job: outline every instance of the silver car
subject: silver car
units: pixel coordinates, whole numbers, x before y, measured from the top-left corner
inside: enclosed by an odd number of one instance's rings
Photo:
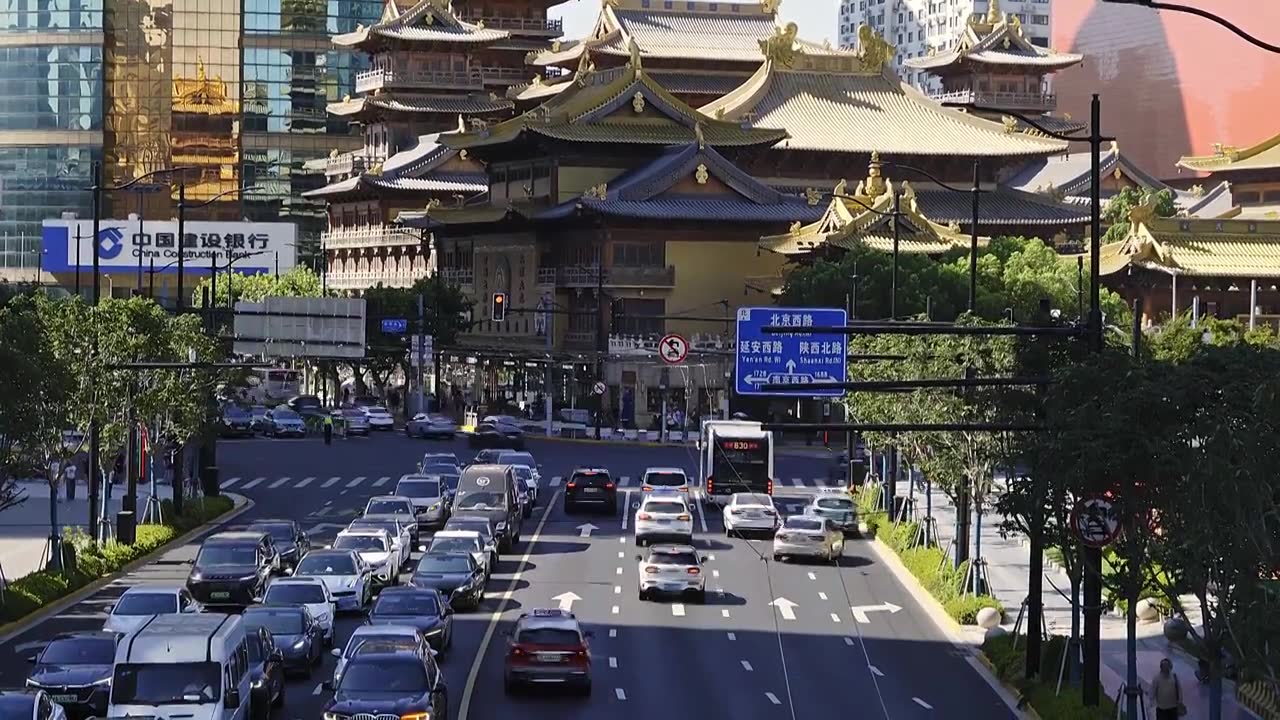
[[[395,550],[399,555],[399,566],[403,568],[408,564],[411,558],[412,547],[412,535],[408,525],[404,520],[403,516],[386,514],[388,515],[366,515],[355,519],[349,523],[348,528],[352,530],[365,529],[384,529],[390,536]]]
[[[351,408],[349,409],[336,410],[332,413],[335,420],[343,424],[344,432],[348,435],[368,435],[370,431],[369,423],[365,415],[361,410]]]
[[[815,515],[795,515],[786,518],[774,536],[773,557],[776,562],[799,557],[818,558],[835,565],[844,552],[844,534],[828,519]]]
[[[846,533],[854,531],[857,527],[856,506],[852,498],[843,490],[828,488],[820,492],[805,509],[804,513],[823,517],[831,521],[837,528]]]
[[[416,437],[426,439],[432,438],[449,440],[455,437],[459,429],[457,424],[449,417],[439,414],[425,414],[419,413],[406,423],[405,432],[408,437]]]
[[[415,515],[414,520],[420,529],[442,527],[450,516],[448,484],[442,475],[411,474],[402,476],[395,489],[396,496],[408,498],[412,503]]]

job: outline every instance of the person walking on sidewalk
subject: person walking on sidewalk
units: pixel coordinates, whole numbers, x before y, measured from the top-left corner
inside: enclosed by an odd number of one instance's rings
[[[1159,670],[1151,682],[1151,694],[1156,710],[1156,720],[1176,720],[1188,714],[1182,700],[1180,684],[1178,676],[1172,672],[1172,661],[1168,658],[1163,658],[1160,664]]]

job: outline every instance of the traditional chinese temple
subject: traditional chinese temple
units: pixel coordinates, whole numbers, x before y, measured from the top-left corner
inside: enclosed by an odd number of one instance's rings
[[[1177,164],[1180,169],[1207,174],[1207,177],[1195,182],[1205,185],[1229,182],[1234,202],[1240,206],[1240,217],[1273,219],[1280,218],[1280,133],[1273,137],[1246,148],[1227,145],[1215,144],[1212,155],[1182,157]]]
[[[196,76],[192,78],[174,77],[173,82],[172,127],[170,142],[173,167],[189,167],[186,194],[188,202],[205,201],[220,193],[233,191],[241,185],[233,170],[240,166],[239,147],[239,105],[228,93],[226,80],[218,76],[208,77],[203,61],[198,61]],[[239,220],[239,209],[216,203],[205,212],[212,213],[212,219]]]

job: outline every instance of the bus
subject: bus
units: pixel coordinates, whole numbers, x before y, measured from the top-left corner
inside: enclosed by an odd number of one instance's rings
[[[763,430],[760,422],[709,420],[703,422],[698,443],[699,457],[699,480],[703,488],[703,501],[717,505],[724,505],[732,494],[746,492],[772,494],[774,482],[774,445],[772,432]]]
[[[290,369],[276,368],[266,369],[256,368],[251,371],[249,398],[254,403],[272,407],[300,394],[301,382],[300,371]]]

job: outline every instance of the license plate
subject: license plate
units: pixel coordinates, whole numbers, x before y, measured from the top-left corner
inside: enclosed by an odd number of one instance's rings
[[[54,702],[61,703],[72,703],[77,701],[78,697],[75,695],[50,695],[50,697]]]
[[[600,493],[602,489],[596,488],[584,488],[584,493],[589,494],[593,494]]]
[[[222,599],[230,599],[230,592],[220,591],[218,592],[210,592],[210,598],[215,600]]]
[[[561,662],[562,656],[555,653],[538,653],[537,657],[540,662],[547,663],[556,663]]]
[[[670,519],[658,519],[657,522],[662,525],[668,525],[674,522]]]

